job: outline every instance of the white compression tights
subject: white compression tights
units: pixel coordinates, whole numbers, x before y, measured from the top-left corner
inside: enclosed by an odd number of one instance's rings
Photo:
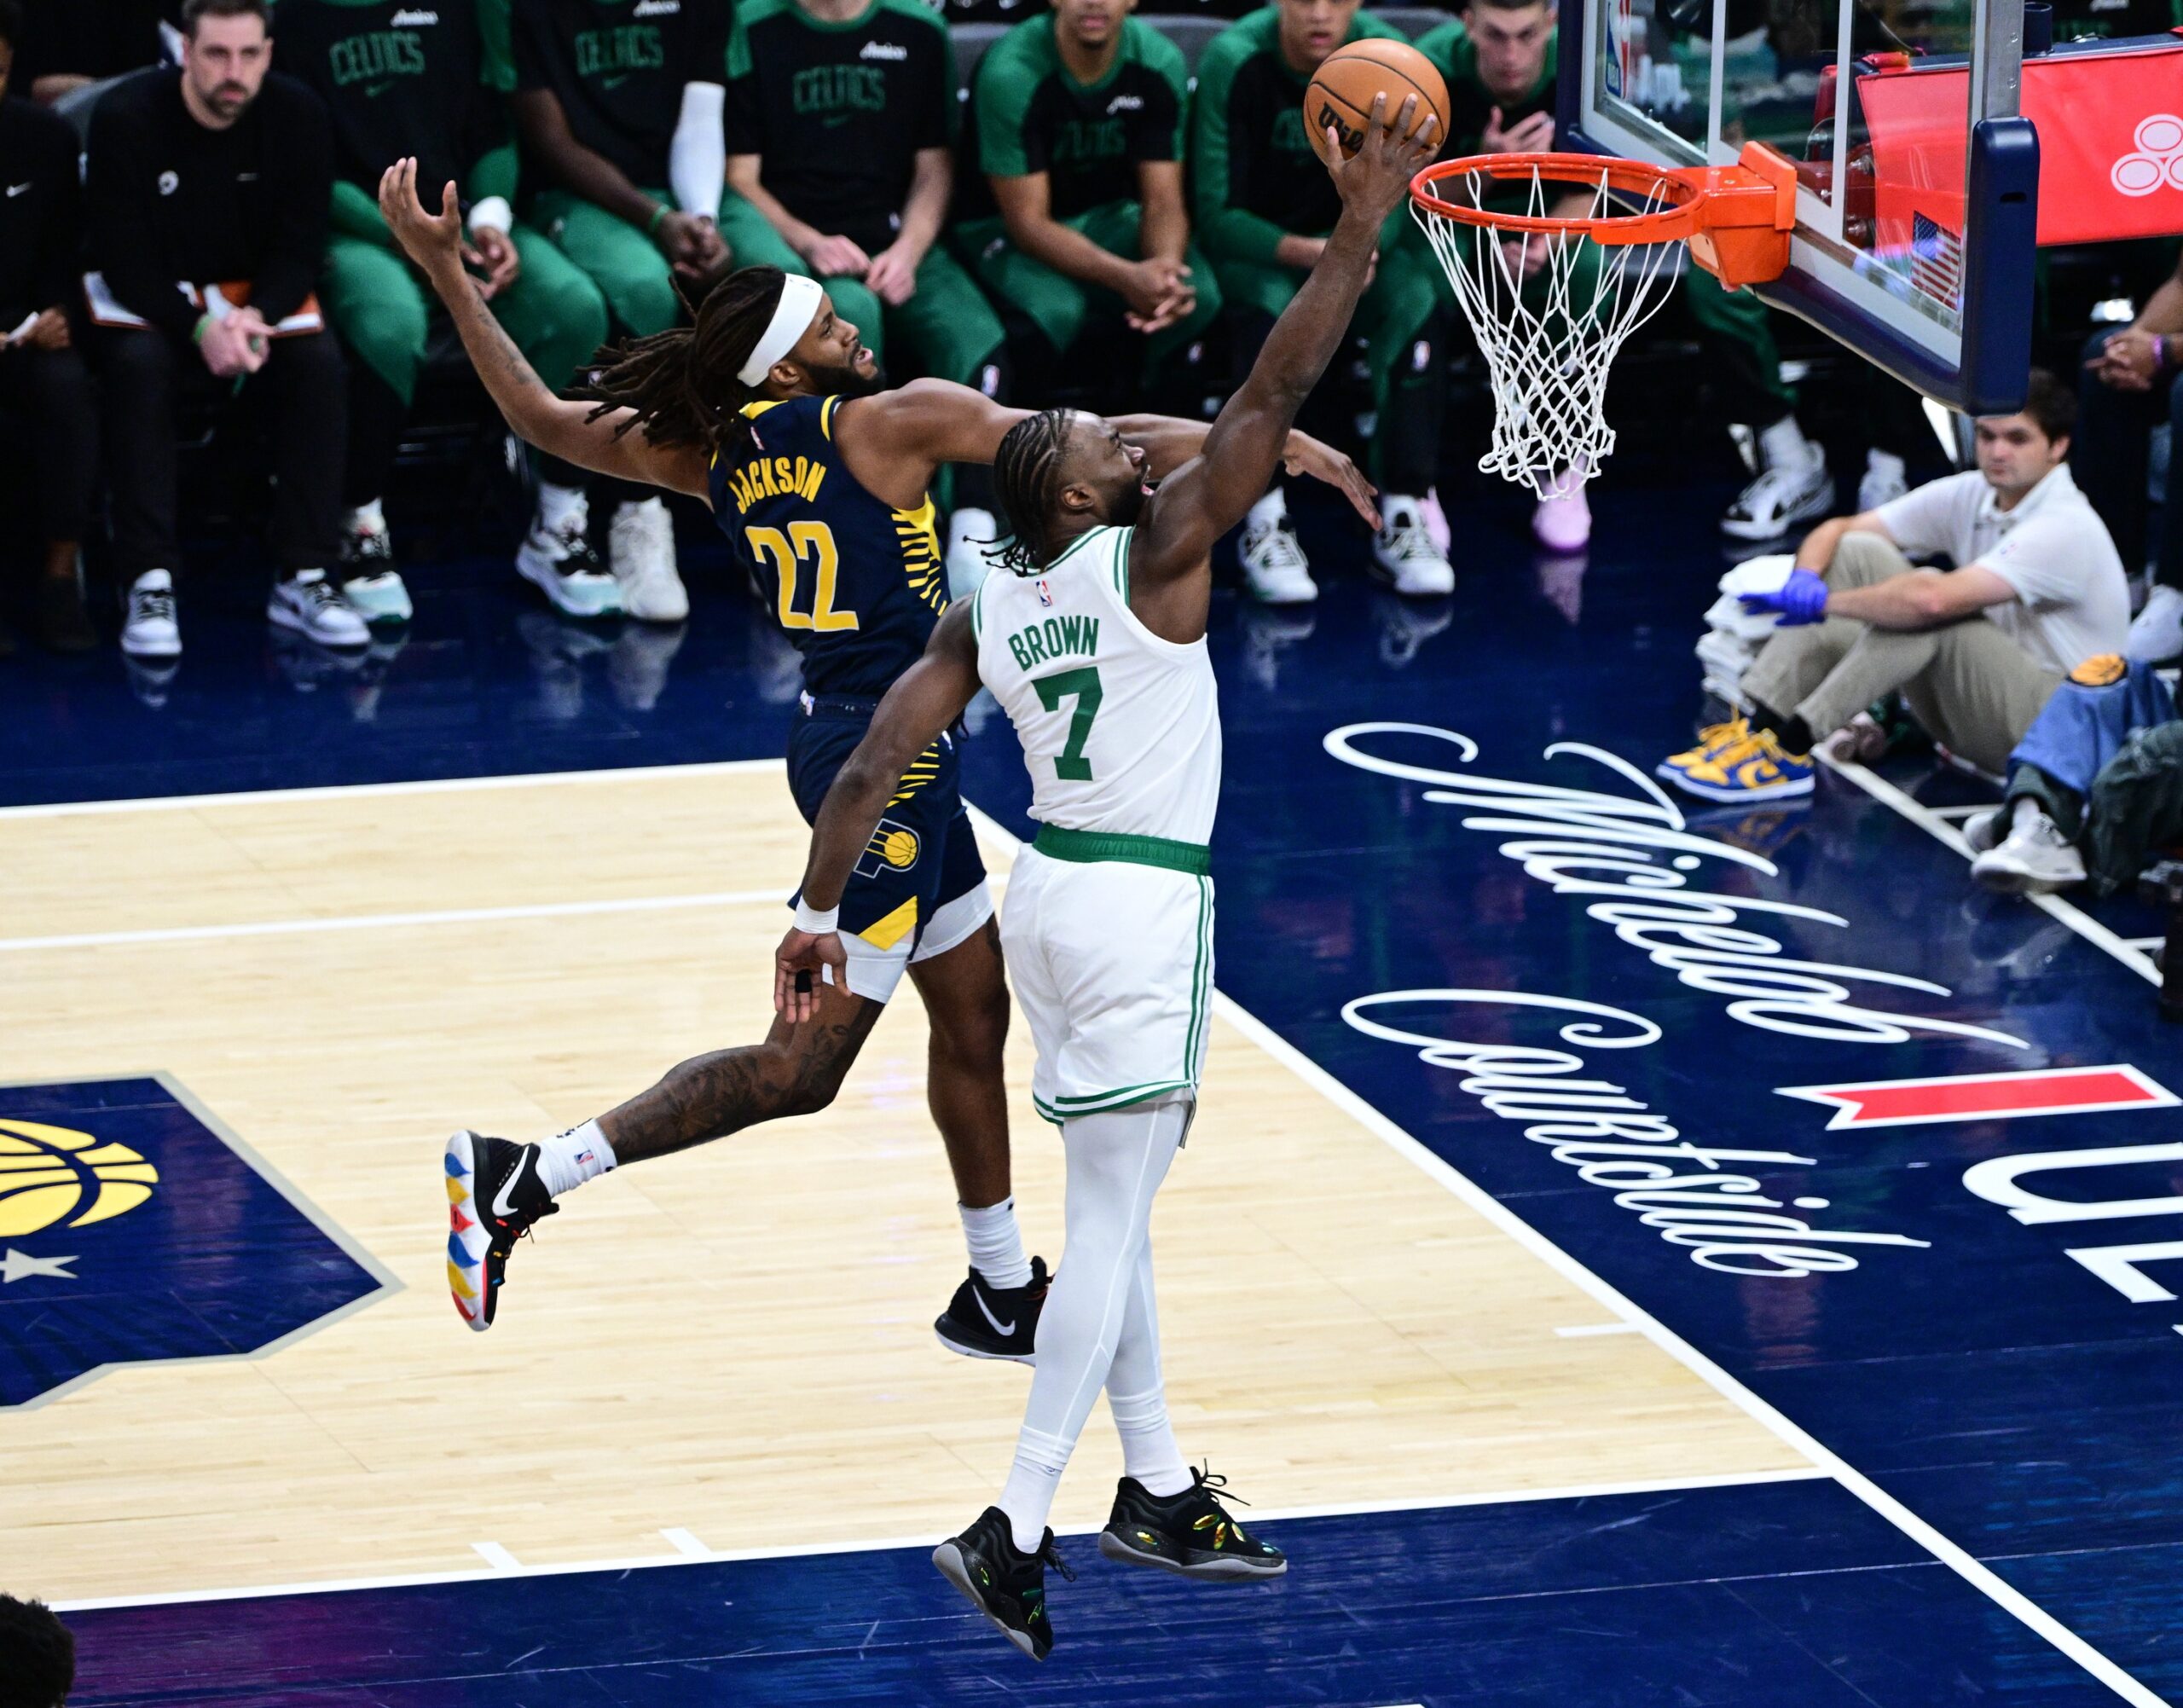
[[[1164,1399],[1149,1230],[1151,1205],[1187,1130],[1192,1103],[1181,1098],[1068,1120],[1062,1129],[1066,1158],[1065,1249],[1037,1328],[1035,1371],[1014,1462],[999,1502],[1021,1550],[1035,1550],[1043,1537],[1059,1479],[1103,1386],[1122,1439],[1126,1471],[1157,1496],[1189,1487],[1190,1478],[1169,1426]]]

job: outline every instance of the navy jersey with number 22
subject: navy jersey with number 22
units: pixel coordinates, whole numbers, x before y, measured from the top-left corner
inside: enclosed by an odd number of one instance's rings
[[[746,406],[753,437],[738,454],[716,455],[709,476],[715,517],[752,565],[775,619],[802,655],[804,690],[814,697],[880,698],[921,654],[948,599],[930,498],[913,511],[895,510],[863,487],[842,462],[831,436],[834,418],[843,399],[800,397]]]
[[[716,520],[752,565],[772,615],[802,653],[804,699],[790,738],[787,757],[790,786],[803,817],[814,822],[835,777],[861,740],[877,701],[920,657],[948,600],[929,496],[916,510],[897,511],[865,489],[841,460],[831,432],[843,399],[802,397],[745,406],[753,432],[748,445],[713,460],[709,480]],[[841,929],[899,958],[944,951],[990,915],[976,838],[958,794],[959,758],[951,737],[942,734],[908,768],[842,897]],[[894,977],[852,966],[851,989],[883,1002]]]

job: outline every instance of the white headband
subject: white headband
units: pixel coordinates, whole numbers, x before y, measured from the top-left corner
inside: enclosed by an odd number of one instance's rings
[[[761,385],[771,368],[788,354],[815,317],[823,299],[822,287],[813,279],[792,275],[785,276],[779,300],[769,322],[749,359],[738,372],[738,378],[746,387]]]

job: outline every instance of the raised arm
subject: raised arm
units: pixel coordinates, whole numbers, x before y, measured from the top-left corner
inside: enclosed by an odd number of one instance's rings
[[[865,487],[904,508],[914,508],[941,463],[991,463],[1005,435],[1029,412],[996,402],[975,389],[951,381],[922,379],[842,405],[834,417],[834,436],[847,463]],[[1153,478],[1161,479],[1198,457],[1213,429],[1202,422],[1153,414],[1113,417],[1112,425],[1129,442],[1145,449]],[[1376,527],[1372,489],[1348,457],[1306,434],[1290,431],[1278,449],[1289,472],[1310,475],[1342,489],[1362,515]]]
[[[1225,405],[1206,440],[1202,455],[1164,483],[1148,506],[1132,547],[1132,579],[1150,589],[1202,569],[1218,538],[1241,520],[1265,490],[1286,449],[1294,417],[1340,346],[1367,281],[1382,222],[1406,194],[1410,179],[1433,154],[1438,126],[1429,115],[1411,136],[1416,97],[1411,96],[1390,123],[1384,96],[1376,99],[1358,154],[1331,171],[1343,208],[1324,253],[1271,332],[1246,382]]]
[[[427,214],[417,196],[415,159],[402,159],[387,170],[379,184],[379,209],[390,229],[444,302],[474,368],[512,431],[541,450],[594,472],[709,498],[704,453],[694,445],[653,446],[640,431],[616,435],[629,412],[611,410],[594,419],[593,405],[562,399],[541,379],[486,306],[461,259],[462,225],[455,185],[446,186],[440,214]]]
[[[845,962],[832,918],[849,879],[909,765],[958,720],[980,686],[970,601],[953,605],[939,622],[924,654],[883,698],[863,739],[837,774],[815,820],[796,925],[785,937],[776,956],[776,1010],[795,1025],[802,1023],[816,1010],[816,981]]]

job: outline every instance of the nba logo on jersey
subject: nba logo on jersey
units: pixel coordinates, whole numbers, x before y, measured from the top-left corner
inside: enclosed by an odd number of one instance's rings
[[[0,1279],[15,1311],[0,1342],[0,1409],[29,1404],[115,1364],[260,1353],[379,1294],[393,1280],[310,1207],[183,1091],[163,1076],[0,1086]]]
[[[1037,594],[1041,605],[1047,608],[1051,608],[1054,603],[1049,583],[1045,579],[1042,578],[1036,582]]]

